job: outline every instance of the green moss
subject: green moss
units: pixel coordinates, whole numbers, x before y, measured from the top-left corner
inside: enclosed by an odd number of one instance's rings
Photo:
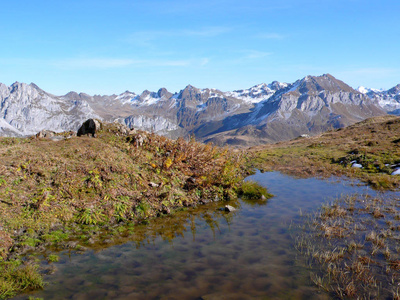
[[[57,243],[65,240],[69,238],[69,235],[61,230],[57,230],[47,234],[43,235],[42,239],[45,241],[50,242]]]

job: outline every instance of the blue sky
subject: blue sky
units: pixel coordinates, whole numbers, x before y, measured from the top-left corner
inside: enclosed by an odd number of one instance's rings
[[[290,83],[307,75],[318,75],[329,73],[354,87],[363,86],[388,89],[400,83],[400,0],[365,1],[357,0],[249,0],[243,1],[229,0],[157,0],[129,1],[125,0],[11,1],[1,0],[0,30],[1,34],[0,61],[0,82],[9,85],[16,81],[29,83],[33,82],[46,91],[60,96],[72,90],[92,94],[117,94],[127,90],[139,93],[146,89],[156,91],[163,86],[174,93],[190,84],[200,88],[212,87],[226,91],[245,88],[264,82],[269,83],[274,80]]]

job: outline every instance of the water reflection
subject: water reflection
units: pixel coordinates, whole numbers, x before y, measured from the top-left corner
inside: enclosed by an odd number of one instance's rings
[[[250,178],[267,187],[274,197],[268,200],[267,205],[255,205],[240,201],[228,204],[239,208],[234,212],[229,213],[217,210],[227,203],[213,203],[188,211],[183,211],[134,228],[132,233],[128,231],[116,240],[116,244],[107,248],[97,248],[81,254],[61,255],[60,262],[55,264],[59,271],[45,279],[50,283],[45,290],[32,294],[47,299],[328,299],[327,295],[320,293],[310,282],[309,271],[297,263],[294,240],[289,228],[292,222],[301,222],[300,212],[304,214],[313,211],[323,203],[331,200],[343,194],[365,193],[371,191],[366,187],[351,186],[341,181],[331,182],[314,179],[297,179],[274,172],[265,174],[258,173]]]
[[[145,225],[139,225],[135,227],[133,233],[123,238],[123,242],[132,241],[136,244],[136,248],[152,243],[158,238],[173,244],[173,240],[179,237],[184,238],[190,232],[192,236],[192,241],[196,241],[196,227],[203,223],[207,224],[209,229],[212,231],[214,238],[220,230],[220,223],[223,222],[229,226],[239,210],[231,212],[227,212],[222,209],[226,202],[215,202],[209,204],[183,211],[179,211],[173,214],[158,218],[151,221]],[[241,205],[238,200],[230,201],[230,205],[238,209]],[[117,243],[121,243],[120,239]]]

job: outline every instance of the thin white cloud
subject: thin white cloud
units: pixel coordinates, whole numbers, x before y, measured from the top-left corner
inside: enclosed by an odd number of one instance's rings
[[[179,32],[177,32],[177,35],[187,36],[202,37],[213,37],[221,35],[229,32],[233,29],[226,27],[207,27],[197,30],[183,30]]]
[[[266,52],[254,50],[248,50],[245,58],[252,59],[257,59],[272,55],[272,52]]]
[[[65,70],[96,70],[111,69],[131,67],[189,67],[204,66],[209,63],[209,58],[202,57],[182,59],[136,59],[106,58],[102,57],[92,58],[79,57],[77,58],[53,59],[52,60],[34,59],[16,58],[0,59],[0,65],[12,65],[16,66],[48,68],[47,67]]]
[[[274,39],[278,40],[286,38],[285,37],[284,35],[277,33],[261,33],[255,36],[255,37],[259,39]]]
[[[198,37],[207,38],[219,36],[232,31],[232,28],[228,27],[205,27],[200,29],[196,29],[168,30],[140,31],[134,32],[124,41],[138,45],[145,46],[150,46],[152,42],[157,40],[161,38],[184,37]]]
[[[208,64],[209,60],[208,58],[195,58],[178,60],[170,59],[128,59],[106,58],[70,58],[56,61],[52,61],[50,64],[57,68],[69,70],[80,69],[108,69],[130,67],[179,67],[202,66]]]
[[[203,66],[207,65],[210,61],[210,59],[208,58],[203,58],[202,60],[201,58],[200,65]]]
[[[106,58],[68,58],[70,59],[65,59],[54,61],[50,64],[58,68],[65,69],[105,69],[125,67],[130,65],[143,63],[139,60],[126,59]]]

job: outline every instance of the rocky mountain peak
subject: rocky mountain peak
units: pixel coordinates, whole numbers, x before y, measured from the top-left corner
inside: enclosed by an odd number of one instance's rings
[[[269,83],[269,88],[276,91],[284,88],[287,87],[288,84],[279,82],[277,81],[273,81],[270,85]]]
[[[172,97],[173,94],[169,92],[166,88],[160,88],[157,93],[158,97],[160,98],[165,97],[163,98],[170,99],[168,98]]]
[[[62,97],[66,98],[78,98],[79,96],[79,94],[74,91],[71,91],[69,92]]]
[[[201,98],[201,91],[195,87],[191,85],[187,85],[180,93],[179,98],[184,99],[192,99],[192,100]]]
[[[331,93],[346,92],[358,94],[360,93],[349,86],[343,82],[337,79],[333,76],[329,74],[324,74],[320,76],[311,76],[309,75],[300,80],[296,81],[293,85],[291,91],[296,91],[302,94],[308,94],[313,95],[317,94],[322,91],[330,92]]]
[[[394,95],[400,94],[400,84],[399,84],[394,87],[388,90],[388,93]]]

